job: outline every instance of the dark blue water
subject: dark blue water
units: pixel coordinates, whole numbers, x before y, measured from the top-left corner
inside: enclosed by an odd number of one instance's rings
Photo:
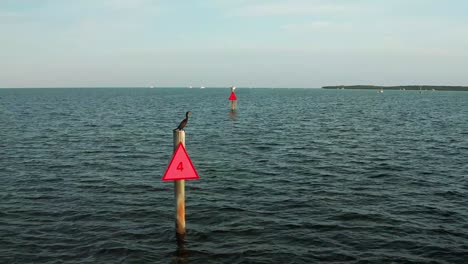
[[[468,92],[448,92],[387,91],[383,94],[372,91],[301,89],[237,89],[238,112],[230,112],[228,104],[229,89],[0,89],[0,263],[468,263]],[[189,109],[193,114],[186,128],[186,146],[201,179],[186,182],[187,243],[180,248],[175,241],[173,184],[160,181],[172,154],[172,132]]]

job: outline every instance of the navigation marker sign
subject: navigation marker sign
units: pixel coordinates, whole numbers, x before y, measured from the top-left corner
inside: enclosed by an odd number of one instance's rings
[[[234,92],[235,91],[232,91],[230,96],[229,99],[229,100],[234,101],[232,100],[237,100],[237,98]]]
[[[179,144],[173,156],[163,177],[162,180],[165,181],[184,180],[199,179],[199,176],[194,167],[189,156],[188,155],[182,143]]]

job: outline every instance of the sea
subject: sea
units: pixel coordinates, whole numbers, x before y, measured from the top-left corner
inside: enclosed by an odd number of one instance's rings
[[[295,263],[468,263],[468,92],[354,90],[237,88],[237,109],[232,111],[228,100],[230,88],[37,88],[33,89],[0,89],[0,263]],[[192,112],[185,130],[187,151],[200,178],[185,182],[187,235],[184,243],[178,243],[175,234],[174,183],[161,181],[173,153],[173,131],[184,117],[187,110]]]

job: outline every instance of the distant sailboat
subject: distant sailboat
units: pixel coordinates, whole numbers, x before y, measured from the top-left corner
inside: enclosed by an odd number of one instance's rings
[[[205,87],[206,86],[201,86],[200,89],[204,89]]]
[[[383,93],[383,89],[382,87],[379,91],[379,93]]]

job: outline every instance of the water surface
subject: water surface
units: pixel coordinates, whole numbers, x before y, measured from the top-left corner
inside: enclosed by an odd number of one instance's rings
[[[386,91],[383,95],[371,90],[356,91],[309,89],[237,89],[238,111],[230,112],[228,105],[229,89],[0,89],[0,263],[466,263],[468,254],[468,164],[468,92],[448,92]],[[189,109],[193,114],[186,128],[186,146],[201,179],[186,183],[187,243],[182,249],[175,243],[173,184],[160,181],[172,154],[172,132]]]

